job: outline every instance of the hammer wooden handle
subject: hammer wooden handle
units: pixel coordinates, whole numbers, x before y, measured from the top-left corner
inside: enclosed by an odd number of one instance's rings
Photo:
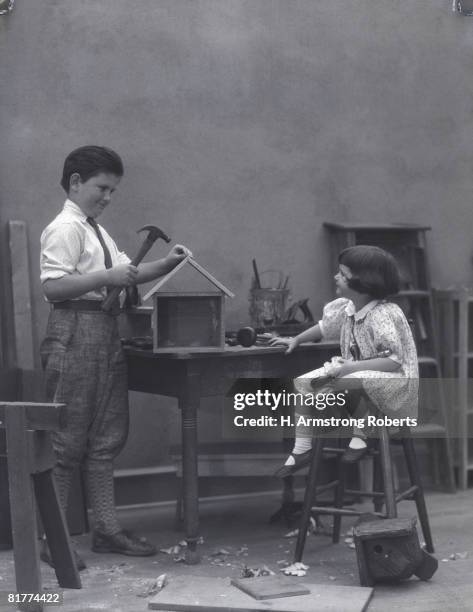
[[[171,239],[160,229],[154,226],[148,225],[137,231],[140,232],[147,229],[150,232],[144,241],[135,257],[130,261],[131,265],[136,266],[140,263],[151,248],[157,238],[161,238],[169,243]],[[124,287],[116,287],[109,292],[102,304],[102,310],[106,312],[110,310]]]
[[[102,304],[102,310],[108,312],[112,307],[112,306],[119,296],[124,287],[114,287],[108,294],[104,300]],[[152,242],[147,249],[141,249],[139,253],[135,256],[131,262],[131,265],[136,266],[140,263],[152,245]]]
[[[104,300],[102,304],[102,310],[106,312],[108,312],[111,308],[114,303],[117,299],[119,295],[123,288],[124,287],[115,287],[114,289],[109,292],[107,296]]]

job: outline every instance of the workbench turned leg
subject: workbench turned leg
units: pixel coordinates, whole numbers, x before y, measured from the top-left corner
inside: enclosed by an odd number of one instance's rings
[[[32,479],[30,471],[29,449],[26,422],[25,406],[5,406],[5,418],[10,502],[16,584],[17,593],[41,593],[42,589],[39,559],[38,539]],[[18,603],[18,610],[30,612],[43,612],[43,606],[40,602]]]
[[[71,544],[66,521],[59,499],[51,469],[34,475],[33,480],[35,488],[36,500],[39,510],[59,585],[64,588],[80,589],[82,587]]]
[[[191,565],[200,563],[200,557],[197,551],[198,531],[199,527],[198,504],[198,477],[197,446],[197,413],[200,402],[200,376],[196,373],[190,373],[187,377],[179,399],[179,407],[182,412],[182,461],[183,483],[184,524],[185,528],[187,545],[186,554],[186,563]]]

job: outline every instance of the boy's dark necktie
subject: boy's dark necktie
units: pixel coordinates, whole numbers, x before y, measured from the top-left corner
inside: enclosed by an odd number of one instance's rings
[[[87,222],[91,225],[95,232],[102,247],[104,254],[105,265],[106,269],[112,268],[112,261],[110,252],[105,242],[99,227],[95,219],[91,217],[87,217]]]
[[[97,223],[93,217],[87,217],[87,222],[91,225],[94,230],[101,245],[104,253],[104,260],[106,269],[112,268],[112,260],[110,252],[104,240],[103,236]],[[120,308],[120,302],[118,296],[110,309],[110,313],[114,314],[119,312]],[[109,292],[109,288],[107,286],[107,296]]]

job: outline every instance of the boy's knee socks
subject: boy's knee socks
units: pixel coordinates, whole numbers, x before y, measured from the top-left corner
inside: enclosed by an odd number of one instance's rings
[[[53,470],[53,474],[59,499],[59,502],[65,514],[66,513],[68,504],[69,493],[73,475],[73,468],[64,467],[60,465],[56,465]]]
[[[86,474],[87,493],[89,504],[92,510],[94,517],[94,526],[97,531],[107,534],[113,534],[119,532],[121,528],[117,518],[115,504],[113,474],[113,464],[100,465],[100,469],[87,469]]]

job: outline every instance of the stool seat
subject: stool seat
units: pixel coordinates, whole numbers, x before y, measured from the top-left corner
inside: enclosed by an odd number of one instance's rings
[[[338,460],[336,480],[321,487],[317,486],[320,465],[323,451],[338,452],[340,457],[340,450],[326,447],[324,439],[319,437],[314,438],[313,449],[294,557],[295,562],[302,561],[308,527],[312,514],[332,514],[334,519],[332,537],[334,543],[339,542],[342,516],[361,516],[364,512],[343,507],[344,494],[373,498],[375,516],[392,519],[397,518],[397,505],[400,501],[409,499],[415,502],[425,542],[425,549],[432,554],[434,549],[423,490],[417,463],[413,440],[408,427],[402,427],[395,439],[402,444],[410,482],[410,486],[404,491],[395,492],[393,467],[391,455],[389,432],[385,425],[377,427],[376,448],[368,451],[374,458],[373,481],[373,491],[362,491],[345,488],[345,466],[342,461]],[[334,489],[333,507],[315,505],[316,496],[323,490]],[[386,512],[381,512],[384,504]]]

